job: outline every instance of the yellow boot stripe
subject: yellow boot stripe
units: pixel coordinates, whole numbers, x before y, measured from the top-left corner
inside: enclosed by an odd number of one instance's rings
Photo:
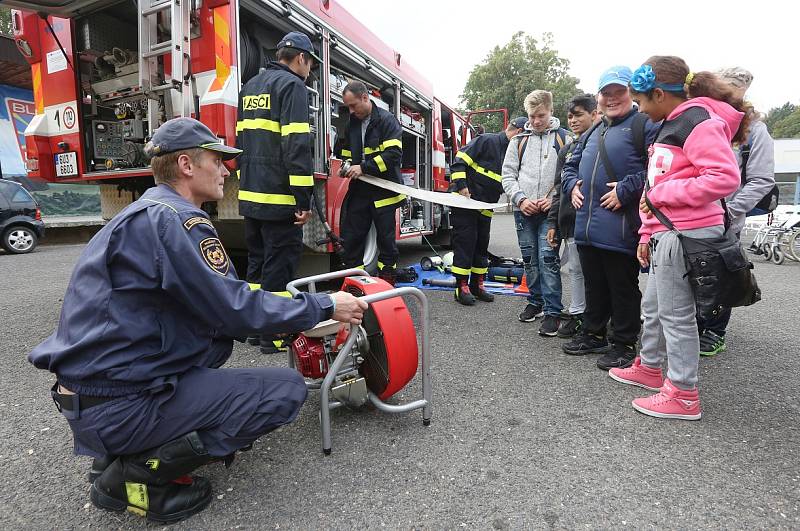
[[[136,483],[126,482],[125,484],[128,503],[141,510],[149,510],[149,498],[146,485],[141,483]],[[129,505],[129,511],[131,508]]]

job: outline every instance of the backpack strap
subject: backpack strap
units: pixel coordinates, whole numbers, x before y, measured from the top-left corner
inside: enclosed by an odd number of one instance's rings
[[[744,186],[746,183],[747,164],[749,160],[750,153],[751,147],[751,138],[752,137],[748,136],[747,143],[740,145],[739,149],[741,160],[740,168],[741,182],[741,186]]]
[[[566,140],[566,133],[560,128],[556,131],[556,135],[554,147],[557,153],[564,147]]]
[[[518,173],[521,168],[523,156],[527,148],[528,138],[529,140],[529,135],[527,135],[521,139],[518,148]]]

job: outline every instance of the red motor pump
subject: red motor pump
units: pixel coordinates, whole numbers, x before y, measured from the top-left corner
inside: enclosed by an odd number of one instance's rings
[[[292,343],[292,349],[294,353],[296,366],[298,370],[304,377],[315,379],[324,378],[328,370],[328,363],[327,356],[323,342],[319,339],[307,337],[301,333]]]

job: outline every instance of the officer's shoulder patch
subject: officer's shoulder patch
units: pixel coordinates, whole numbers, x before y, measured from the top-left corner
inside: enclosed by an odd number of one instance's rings
[[[189,231],[193,227],[199,224],[204,224],[209,226],[213,228],[211,221],[204,217],[199,216],[195,216],[188,219],[183,224],[186,230]]]
[[[199,246],[203,258],[211,269],[224,276],[226,275],[230,267],[230,261],[223,246],[218,238],[206,238],[200,241]]]

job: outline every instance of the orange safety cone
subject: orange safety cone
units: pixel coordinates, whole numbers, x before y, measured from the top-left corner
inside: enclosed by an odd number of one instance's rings
[[[523,293],[528,294],[529,292],[527,285],[526,278],[525,274],[523,276],[519,286],[517,286],[514,290],[515,293]]]

